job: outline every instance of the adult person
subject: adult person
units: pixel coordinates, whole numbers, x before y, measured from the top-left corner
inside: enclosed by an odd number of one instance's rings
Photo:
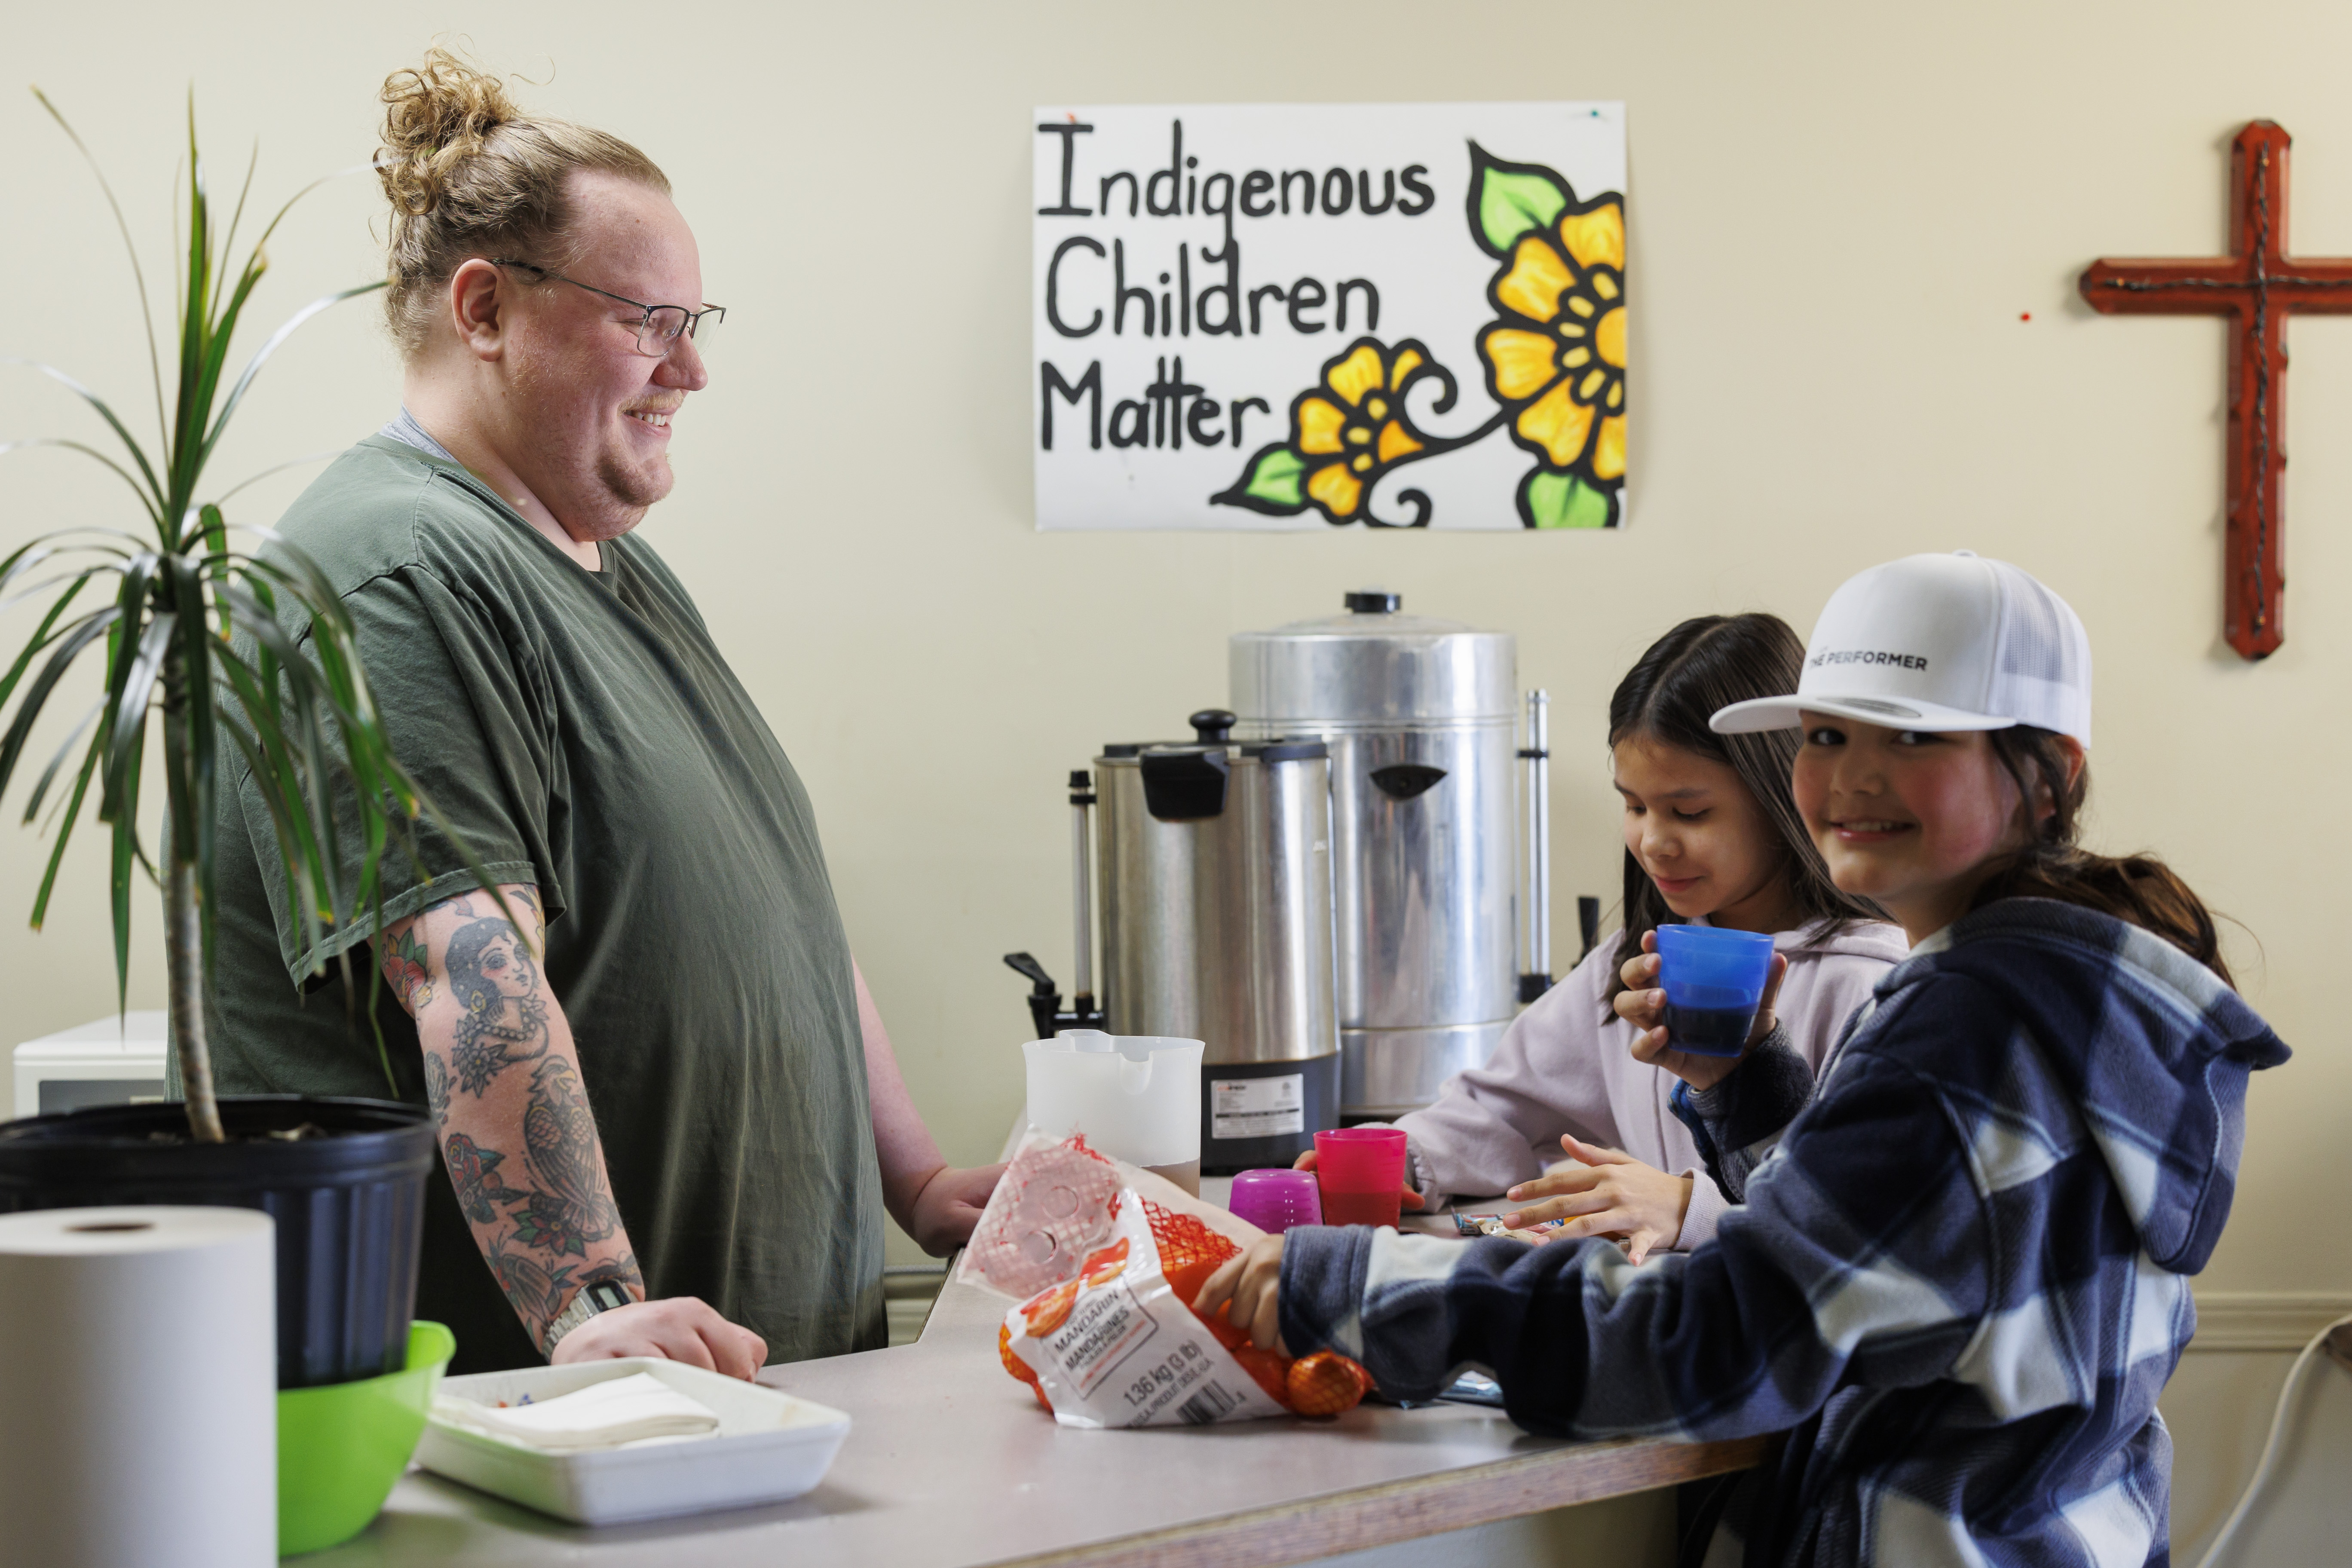
[[[704,303],[698,250],[662,173],[637,149],[600,131],[520,116],[499,82],[439,48],[388,79],[381,178],[393,205],[386,313],[405,367],[400,417],[343,455],[291,506],[278,528],[330,576],[352,617],[393,745],[431,805],[385,858],[382,910],[345,910],[315,944],[288,900],[271,820],[249,776],[221,791],[213,1036],[224,1090],[383,1095],[383,1067],[355,1010],[375,1005],[401,1094],[431,1105],[448,1184],[431,1184],[418,1311],[456,1330],[460,1371],[651,1353],[750,1377],[764,1361],[839,1353],[881,1343],[881,1210],[936,1255],[965,1238],[1001,1168],[949,1169],[913,1107],[843,930],[808,800],[781,747],[714,645],[688,592],[633,530],[670,489],[673,420],[709,378],[702,349],[723,312]]]

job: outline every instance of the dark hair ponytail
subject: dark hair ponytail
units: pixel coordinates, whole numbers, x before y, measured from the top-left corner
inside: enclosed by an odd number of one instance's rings
[[[1994,754],[2016,784],[2030,813],[2045,795],[2053,807],[2029,845],[1976,891],[1970,909],[1979,909],[2004,898],[2042,898],[2088,908],[2153,932],[2176,946],[2234,987],[2234,980],[2221,954],[2213,915],[2178,873],[2151,853],[2110,858],[2082,849],[2076,841],[2088,787],[2087,763],[2069,781],[2066,756],[2053,731],[2020,725],[1987,732]]]
[[[1675,626],[1645,652],[1613,692],[1610,709],[1609,744],[1643,735],[1730,767],[1757,803],[1776,840],[1791,895],[1807,920],[1871,921],[1884,918],[1874,906],[1837,889],[1794,804],[1790,780],[1801,733],[1796,729],[1720,735],[1708,727],[1713,713],[1738,701],[1785,695],[1798,687],[1804,646],[1785,622],[1767,613],[1696,617]],[[1643,935],[1675,917],[1629,848],[1623,861],[1623,924],[1603,1005],[1623,990],[1622,965],[1639,952]]]

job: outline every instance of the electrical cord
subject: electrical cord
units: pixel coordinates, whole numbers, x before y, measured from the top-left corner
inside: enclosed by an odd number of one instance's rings
[[[2288,1411],[2307,1366],[2336,1330],[2352,1323],[2352,1313],[2326,1325],[2303,1349],[2290,1369],[2274,1409],[2268,1436],[2254,1474],[2201,1559],[2198,1568],[2215,1568],[2269,1480],[2282,1446]]]

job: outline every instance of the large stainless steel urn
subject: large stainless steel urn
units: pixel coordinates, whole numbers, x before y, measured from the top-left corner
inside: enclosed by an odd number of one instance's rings
[[[1243,739],[1316,738],[1329,750],[1338,1006],[1342,1053],[1342,1113],[1349,1118],[1390,1117],[1430,1103],[1449,1076],[1486,1062],[1521,1001],[1517,910],[1518,808],[1515,637],[1402,612],[1399,595],[1372,590],[1346,595],[1347,614],[1231,637],[1231,699]]]
[[[1109,746],[1095,761],[1100,863],[1103,1003],[1110,1033],[1195,1038],[1203,1042],[1202,1168],[1212,1174],[1291,1163],[1318,1131],[1338,1125],[1340,1063],[1334,990],[1331,787],[1328,748],[1318,741],[1231,742],[1233,714],[1213,709],[1193,716],[1193,742]]]

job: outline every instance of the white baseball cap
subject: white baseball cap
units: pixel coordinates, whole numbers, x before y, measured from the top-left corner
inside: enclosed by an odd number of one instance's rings
[[[1961,551],[1948,554],[1917,554],[1866,570],[1840,585],[1824,607],[1809,643],[1798,690],[1793,696],[1745,700],[1715,712],[1709,726],[1718,733],[1798,728],[1804,710],[1893,728],[1927,731],[1985,731],[2024,724],[2067,734],[2088,747],[2091,737],[2091,654],[2084,624],[2063,600],[2019,567]]]

